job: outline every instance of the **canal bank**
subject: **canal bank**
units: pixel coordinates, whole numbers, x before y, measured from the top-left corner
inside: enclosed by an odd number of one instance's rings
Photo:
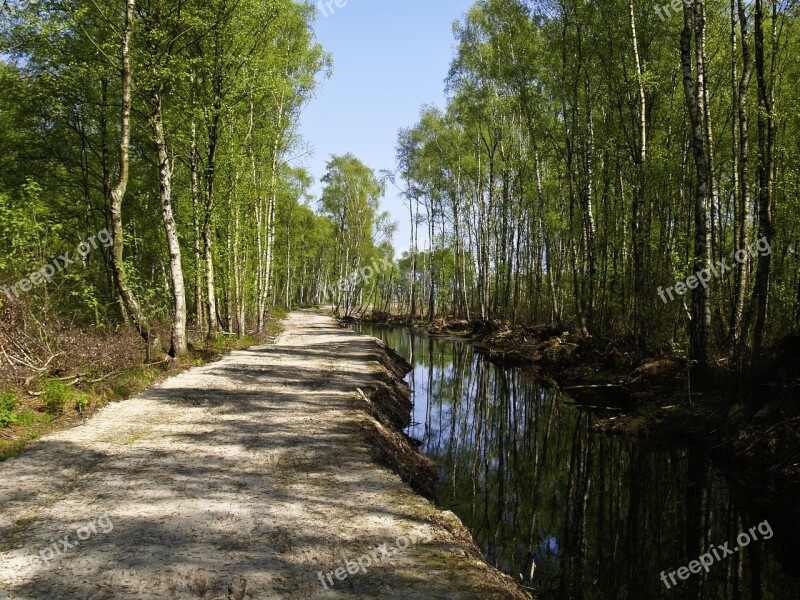
[[[739,369],[732,368],[729,360],[716,361],[708,384],[701,388],[690,380],[687,359],[678,351],[666,348],[645,358],[637,358],[631,338],[587,337],[552,327],[509,327],[499,323],[441,319],[430,323],[414,323],[415,330],[426,335],[454,335],[469,339],[475,349],[499,365],[519,365],[539,380],[568,393],[580,404],[615,409],[606,419],[597,420],[596,429],[605,434],[649,439],[682,440],[702,446],[719,460],[736,467],[759,470],[800,483],[800,335],[790,335]],[[404,320],[377,313],[363,322],[378,325],[405,326]]]

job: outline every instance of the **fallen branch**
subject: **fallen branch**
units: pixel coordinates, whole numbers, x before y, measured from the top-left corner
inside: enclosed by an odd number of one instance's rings
[[[563,389],[564,392],[583,390],[605,390],[618,389],[626,391],[629,391],[627,387],[619,384],[597,384],[593,385],[580,385],[568,387]]]
[[[611,411],[621,411],[624,409],[617,407],[596,406],[580,404],[572,402],[565,402],[564,404],[573,406],[577,408],[586,409],[600,410]]]
[[[173,357],[168,357],[163,360],[156,362],[150,363],[146,363],[142,366],[148,367],[157,366],[165,363],[168,362],[174,361]]]
[[[119,373],[118,371],[115,371],[96,379],[90,380],[89,379],[88,383],[98,383],[107,379]]]

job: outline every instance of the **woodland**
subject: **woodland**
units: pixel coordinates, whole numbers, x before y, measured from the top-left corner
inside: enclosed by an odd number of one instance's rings
[[[0,336],[4,422],[13,424],[20,397],[52,397],[57,412],[76,394],[63,386],[97,384],[125,367],[196,357],[191,353],[269,337],[282,311],[330,303],[339,316],[398,315],[409,321],[460,320],[508,327],[547,326],[592,339],[616,338],[634,358],[668,352],[686,358],[695,379],[704,380],[720,364],[739,373],[769,349],[796,342],[800,319],[800,136],[798,4],[793,0],[701,0],[665,7],[637,0],[479,0],[454,24],[455,50],[449,73],[443,73],[447,105],[421,107],[419,120],[397,134],[395,171],[375,172],[368,157],[330,156],[319,199],[301,157],[310,150],[297,131],[303,109],[334,70],[334,58],[315,40],[315,6],[290,0],[42,0],[5,3],[0,26],[0,190]],[[401,192],[412,230],[409,240],[395,240],[396,226],[380,204],[389,186]],[[392,266],[369,278],[356,275],[388,257]]]

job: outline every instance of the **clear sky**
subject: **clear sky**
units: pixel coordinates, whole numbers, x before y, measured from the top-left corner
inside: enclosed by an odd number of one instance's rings
[[[377,172],[383,169],[395,170],[395,149],[398,130],[416,124],[422,104],[444,105],[444,83],[454,51],[452,25],[473,5],[473,0],[348,0],[341,9],[332,3],[334,12],[330,12],[323,1],[327,17],[319,7],[316,28],[318,41],[334,56],[333,76],[325,81],[302,115],[300,132],[313,149],[313,155],[303,159],[316,180],[315,195],[319,196],[326,163],[331,154],[352,153]],[[407,210],[390,182],[381,209],[389,211],[399,227],[393,243],[398,253],[408,248],[409,225]]]

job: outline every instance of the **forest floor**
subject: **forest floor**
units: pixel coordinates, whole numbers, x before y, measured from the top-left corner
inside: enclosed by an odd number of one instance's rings
[[[407,368],[376,340],[339,327],[332,318],[309,312],[290,313],[276,344],[237,351],[215,363],[191,369],[127,401],[108,405],[84,425],[40,438],[18,456],[0,463],[0,599],[255,598],[366,598],[441,599],[526,598],[512,580],[484,563],[470,536],[454,515],[438,510],[400,478],[423,492],[430,491],[432,465],[414,451],[398,430],[409,404],[409,388],[398,378]]]
[[[800,335],[789,335],[737,373],[724,359],[716,360],[709,385],[701,390],[690,384],[686,359],[668,349],[639,359],[635,356],[633,339],[629,337],[588,337],[553,327],[513,327],[497,322],[473,322],[451,319],[440,319],[434,322],[414,323],[415,327],[426,334],[456,335],[472,340],[475,348],[496,363],[520,365],[532,376],[566,392],[580,405],[593,410],[598,417],[596,431],[614,435],[685,440],[703,447],[721,460],[800,481]],[[406,319],[379,313],[363,320],[392,325],[408,324]]]

